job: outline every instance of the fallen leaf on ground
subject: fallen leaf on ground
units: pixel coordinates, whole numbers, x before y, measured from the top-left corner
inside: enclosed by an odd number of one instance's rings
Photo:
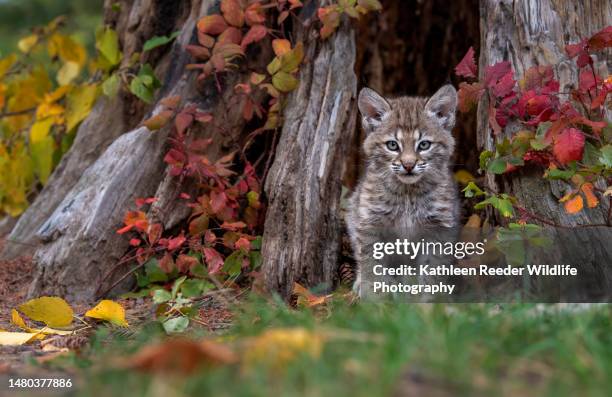
[[[125,368],[134,369],[147,372],[188,374],[202,367],[212,367],[236,363],[238,358],[234,351],[225,345],[206,340],[202,341],[198,341],[186,339],[170,339],[158,344],[146,346],[132,356],[120,362],[119,366]]]
[[[251,367],[261,364],[268,365],[278,369],[302,355],[306,355],[317,359],[321,354],[324,342],[324,337],[320,334],[308,330],[303,328],[280,328],[267,330],[262,334],[247,341],[247,348],[244,355],[244,361],[246,365]]]
[[[293,288],[293,294],[297,295],[297,305],[303,307],[312,307],[324,304],[326,303],[328,299],[332,297],[332,295],[320,296],[315,295],[306,288],[296,282]]]
[[[44,338],[44,334],[36,334],[25,332],[0,332],[0,345],[9,346],[15,346],[22,345],[31,341],[40,339]]]
[[[28,326],[23,319],[15,309],[12,309],[11,314],[11,322],[18,327],[30,333],[42,333],[46,335],[52,334],[65,336],[66,335],[70,335],[74,333],[74,331],[53,329],[49,327],[44,327],[41,329],[32,328]]]
[[[73,311],[66,301],[58,297],[42,297],[27,301],[27,302],[19,306],[17,309],[33,320],[43,322],[50,327],[64,327],[68,326],[72,323]]]
[[[89,310],[85,313],[85,316],[102,320],[108,321],[116,325],[127,327],[128,324],[125,318],[125,309],[119,304],[113,301],[109,300],[102,300],[93,308]]]

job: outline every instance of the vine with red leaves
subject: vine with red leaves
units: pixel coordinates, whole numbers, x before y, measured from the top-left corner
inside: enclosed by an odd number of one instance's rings
[[[282,34],[288,17],[299,22],[296,12],[304,5],[298,0],[257,1],[235,0],[221,0],[219,13],[203,17],[197,24],[197,43],[185,47],[196,61],[186,67],[198,73],[197,80],[200,85],[212,79],[221,94],[224,74],[245,70],[244,59],[251,46],[271,45],[274,56],[263,70],[246,70],[247,80],[234,85],[227,107],[241,108],[241,115],[251,130],[242,149],[228,154],[214,161],[207,157],[207,148],[214,139],[197,138],[192,131],[202,124],[207,125],[222,136],[224,124],[220,117],[201,110],[192,104],[181,105],[181,98],[177,96],[161,99],[163,109],[142,123],[153,131],[173,123],[169,149],[164,158],[172,176],[182,179],[193,178],[197,181],[199,193],[196,197],[181,192],[180,200],[192,210],[189,220],[183,228],[167,236],[162,224],[151,220],[144,208],[155,203],[156,197],[136,199],[136,210],[126,212],[123,226],[116,232],[130,235],[130,244],[133,248],[117,266],[135,261],[139,288],[148,288],[154,283],[161,283],[163,288],[169,289],[185,276],[199,281],[181,281],[182,286],[189,285],[187,297],[197,296],[210,287],[228,286],[258,276],[257,270],[261,263],[261,235],[265,206],[261,199],[261,180],[256,171],[262,156],[252,163],[245,154],[256,138],[267,131],[275,131],[282,125],[281,112],[285,96],[297,88],[299,68],[304,59],[304,47],[301,42],[293,43]],[[318,15],[321,22],[320,35],[322,39],[329,37],[338,26],[343,13],[353,17],[382,8],[377,0],[342,0],[319,10]],[[153,290],[145,289],[143,293],[155,295]],[[215,285],[211,285],[203,280],[213,281]]]
[[[602,199],[609,196],[612,202],[612,127],[609,117],[609,95],[612,90],[612,76],[603,77],[598,74],[594,65],[593,55],[612,46],[612,25],[579,43],[567,45],[565,49],[569,59],[576,59],[578,70],[578,83],[568,92],[560,92],[560,82],[555,78],[553,66],[549,65],[530,67],[518,82],[509,61],[498,62],[485,68],[481,79],[477,80],[478,71],[474,58],[474,51],[471,47],[455,69],[456,74],[469,80],[460,84],[458,93],[459,101],[458,107],[461,112],[468,112],[483,98],[488,106],[488,127],[498,139],[494,151],[484,150],[480,156],[480,170],[495,174],[507,174],[527,165],[533,165],[544,169],[543,178],[567,181],[570,188],[560,200],[566,212],[572,214],[582,211],[584,207],[596,208]],[[498,195],[484,192],[471,182],[463,191],[467,197],[482,196],[486,199],[476,205],[476,210],[491,205],[506,217],[514,217],[516,208],[523,222],[531,218],[543,222],[538,216],[521,207],[515,198],[505,194]],[[608,188],[600,190],[595,183],[601,179]],[[560,226],[548,221],[544,223]]]

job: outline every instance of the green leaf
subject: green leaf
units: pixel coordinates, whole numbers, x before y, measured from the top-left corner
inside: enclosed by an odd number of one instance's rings
[[[116,65],[121,61],[122,55],[119,49],[119,42],[117,34],[113,29],[107,27],[101,31],[98,32],[96,36],[96,47],[100,54],[108,64],[112,67]]]
[[[152,103],[154,98],[154,91],[162,85],[155,75],[153,69],[149,64],[144,64],[141,68],[137,76],[133,78],[130,84],[130,91],[146,103]]]
[[[152,258],[144,266],[147,279],[150,283],[159,282],[164,282],[168,281],[168,276],[159,266],[157,259]]]
[[[254,250],[260,250],[262,246],[262,236],[258,236],[252,241],[251,242],[251,248]]]
[[[494,156],[493,152],[488,150],[484,150],[486,151],[481,152],[479,158],[479,166],[481,170],[485,170],[487,168],[487,164],[490,158]]]
[[[293,90],[298,86],[299,82],[297,79],[287,72],[280,71],[272,77],[272,83],[275,88],[282,92],[289,92]]]
[[[111,98],[115,97],[117,94],[119,90],[121,81],[116,73],[114,73],[103,82],[102,86],[102,90],[105,95]]]
[[[225,259],[223,267],[223,271],[227,273],[231,276],[235,276],[240,274],[242,266],[242,261],[245,254],[241,251],[235,251]]]
[[[485,194],[473,181],[472,181],[467,184],[467,186],[461,191],[463,192],[465,197],[469,197],[468,198],[481,196]]]
[[[181,316],[179,317],[171,318],[167,320],[162,323],[164,329],[168,334],[175,333],[180,333],[185,331],[189,325],[189,318]]]
[[[188,279],[183,283],[181,287],[181,291],[184,297],[189,298],[198,297],[204,292],[212,289],[213,285],[205,280],[193,279]]]
[[[263,259],[260,251],[250,251],[249,254],[249,258],[251,269],[256,269],[262,265]]]
[[[143,48],[143,52],[149,51],[160,46],[162,46],[174,40],[180,33],[180,31],[177,31],[168,36],[156,36],[150,39],[145,42]]]
[[[568,180],[573,176],[575,175],[576,171],[575,169],[569,169],[565,170],[557,169],[550,169],[546,172],[545,176],[547,179],[556,180]]]
[[[172,298],[172,294],[168,291],[164,289],[158,289],[154,291],[153,296],[153,302],[157,304],[164,303],[170,301]]]
[[[487,170],[492,173],[497,174],[503,174],[505,171],[507,166],[506,165],[506,161],[501,158],[497,158],[493,160],[487,165]]]
[[[175,299],[180,288],[187,278],[187,276],[182,276],[174,281],[171,292],[171,295],[172,299]]]
[[[612,168],[612,145],[608,144],[608,145],[603,146],[600,151],[601,155],[599,158],[600,163],[606,167],[608,168]]]

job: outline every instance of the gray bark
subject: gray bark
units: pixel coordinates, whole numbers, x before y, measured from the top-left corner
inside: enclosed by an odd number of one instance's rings
[[[267,288],[287,297],[296,281],[308,286],[323,285],[330,288],[336,276],[341,234],[340,203],[342,179],[346,157],[352,143],[356,120],[355,105],[357,80],[353,70],[356,56],[354,30],[344,22],[338,32],[323,43],[313,32],[313,27],[298,27],[296,37],[305,42],[306,63],[301,66],[299,78],[300,86],[290,97],[284,111],[284,122],[274,161],[265,183],[265,190],[269,202],[264,230],[263,245],[263,271]],[[301,16],[305,21],[309,16]]]

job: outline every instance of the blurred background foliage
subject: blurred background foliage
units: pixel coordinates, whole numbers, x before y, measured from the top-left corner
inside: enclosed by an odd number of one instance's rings
[[[0,57],[17,50],[17,43],[20,38],[28,34],[34,26],[45,25],[56,17],[62,15],[67,16],[66,32],[70,32],[76,40],[86,46],[88,50],[93,51],[95,38],[94,34],[95,28],[102,23],[103,0],[88,0],[84,1],[66,0],[0,0]]]

